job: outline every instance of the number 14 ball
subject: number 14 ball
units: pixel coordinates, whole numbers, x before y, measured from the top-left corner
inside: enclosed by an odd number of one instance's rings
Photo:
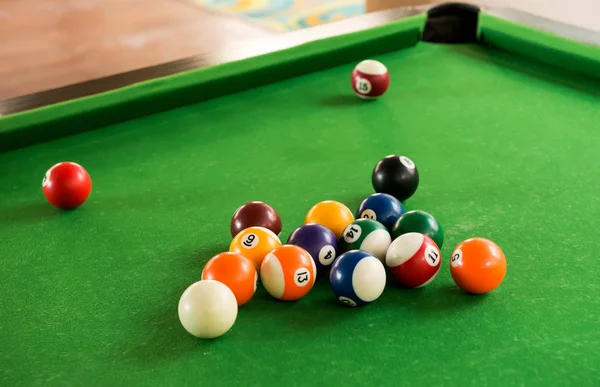
[[[354,69],[351,76],[351,81],[354,92],[362,99],[373,99],[377,98],[385,93],[389,85],[389,74],[385,65],[378,61],[369,59],[370,60],[364,60],[357,65]]]

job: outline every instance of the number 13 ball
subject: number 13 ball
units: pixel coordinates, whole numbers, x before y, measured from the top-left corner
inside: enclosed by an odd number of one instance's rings
[[[316,277],[316,266],[310,254],[303,248],[293,245],[286,244],[279,247],[267,254],[262,263],[260,270],[261,282],[269,294],[275,298],[286,301],[297,300],[305,296],[313,287]]]
[[[389,85],[389,74],[385,65],[378,61],[368,59],[370,60],[364,60],[357,65],[352,72],[351,81],[354,92],[362,99],[373,99],[377,98],[385,93]]]

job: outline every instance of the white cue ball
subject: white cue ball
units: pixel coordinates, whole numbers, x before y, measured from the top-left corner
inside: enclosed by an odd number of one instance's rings
[[[238,312],[238,307],[236,297],[229,287],[220,282],[213,280],[201,280],[190,285],[183,293],[179,301],[178,310],[179,319],[183,327],[191,334],[199,338],[210,339],[218,337],[224,334],[231,329],[236,320]]]

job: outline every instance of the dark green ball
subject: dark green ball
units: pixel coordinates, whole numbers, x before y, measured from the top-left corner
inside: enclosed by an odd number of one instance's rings
[[[415,232],[427,235],[436,243],[439,249],[441,249],[444,241],[444,232],[442,227],[435,217],[425,211],[417,210],[413,210],[405,213],[398,219],[394,225],[392,232],[392,238],[395,239],[399,236],[411,232]]]

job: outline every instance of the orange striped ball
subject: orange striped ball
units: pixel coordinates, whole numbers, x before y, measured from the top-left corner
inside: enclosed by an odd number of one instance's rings
[[[305,296],[313,287],[316,277],[316,269],[315,264],[309,253],[303,248],[293,245],[286,244],[279,247],[267,254],[262,263],[260,271],[261,281],[268,293],[275,298],[286,301],[297,300]]]

